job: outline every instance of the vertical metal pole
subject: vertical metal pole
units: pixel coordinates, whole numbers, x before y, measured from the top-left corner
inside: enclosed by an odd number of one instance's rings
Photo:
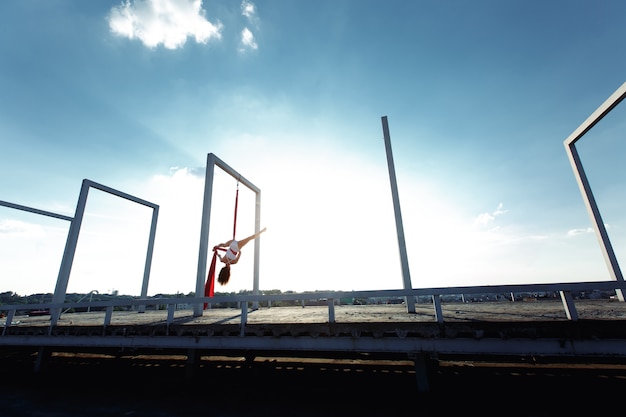
[[[404,290],[412,289],[408,260],[406,249],[402,219],[396,179],[388,125],[387,116],[382,116],[382,122],[383,130],[391,187],[394,209],[398,239],[403,278]],[[407,311],[410,313],[415,313],[415,300],[413,296],[409,296],[404,299],[406,299]]]
[[[206,269],[210,220],[212,197],[212,192],[214,176],[215,158],[211,152],[207,157],[204,197],[200,238],[198,263],[196,289],[196,297],[204,296],[204,285],[206,277]],[[194,317],[202,316],[203,307],[203,303],[194,305]]]
[[[65,299],[70,274],[76,249],[87,200],[90,183],[88,180],[84,179],[82,183],[81,189],[74,218],[71,222],[63,257],[61,264],[53,297],[51,302],[62,304]],[[51,327],[55,326],[60,316],[61,308],[51,309]]]
[[[254,259],[253,282],[253,294],[257,295],[260,291],[259,286],[259,273],[260,251],[260,237],[254,240]],[[261,193],[260,191],[255,194],[255,234],[260,230],[261,219],[260,221],[261,199]],[[259,306],[258,300],[254,300],[252,306],[253,310],[258,310]]]
[[[156,234],[156,229],[158,217],[158,207],[154,207],[153,210],[152,218],[147,251],[145,264],[144,269],[144,273],[141,292],[141,298],[145,299],[147,296],[148,287],[151,268],[151,264],[153,255],[155,238]],[[141,313],[145,312],[145,305],[139,305],[139,312]]]

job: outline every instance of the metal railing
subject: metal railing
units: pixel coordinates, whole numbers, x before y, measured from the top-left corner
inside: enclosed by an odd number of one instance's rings
[[[47,310],[52,313],[61,311],[66,312],[70,309],[106,309],[102,325],[105,328],[110,325],[114,311],[128,308],[137,309],[139,314],[152,305],[156,308],[164,305],[167,312],[166,325],[172,324],[178,304],[202,305],[206,302],[210,306],[218,304],[236,303],[241,306],[240,324],[243,329],[247,322],[247,315],[249,308],[257,309],[260,302],[271,306],[271,302],[292,301],[304,302],[314,300],[327,300],[328,308],[328,323],[335,323],[335,305],[339,300],[349,298],[404,298],[412,297],[413,301],[422,297],[431,298],[435,319],[439,323],[444,323],[441,296],[450,295],[494,294],[506,294],[512,297],[516,293],[559,293],[568,320],[575,321],[579,319],[572,293],[583,291],[596,291],[615,292],[626,288],[626,282],[610,281],[592,282],[560,283],[478,286],[430,288],[421,288],[409,290],[398,289],[386,290],[314,292],[274,294],[257,294],[217,295],[213,297],[193,297],[134,299],[117,299],[101,301],[4,305],[0,305],[0,311],[7,312],[2,335],[5,335],[18,311],[35,310]],[[51,322],[49,331],[50,335],[56,323]]]

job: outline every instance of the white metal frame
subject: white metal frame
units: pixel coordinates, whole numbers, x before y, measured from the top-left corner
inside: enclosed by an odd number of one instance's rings
[[[594,228],[597,237],[600,244],[602,253],[609,270],[612,279],[618,281],[625,281],[621,271],[598,207],[578,153],[575,144],[626,97],[626,81],[563,142],[586,207]],[[621,301],[625,300],[622,289],[616,289],[616,294]]]
[[[83,179],[81,189],[76,209],[75,215],[71,221],[71,223],[53,297],[53,303],[63,303],[65,299],[68,284],[82,222],[86,206],[89,189],[94,188],[127,200],[153,208],[153,212],[150,232],[147,251],[141,293],[141,297],[146,299],[152,259],[158,214],[159,206],[155,204],[125,193],[87,179]],[[53,311],[51,309],[51,325],[54,326],[60,317],[61,309],[58,308]]]
[[[223,161],[211,152],[207,156],[204,197],[201,226],[196,286],[196,296],[204,295],[204,288],[207,276],[206,269],[209,249],[208,242],[211,214],[212,197],[215,165],[255,193],[255,234],[260,230],[260,219],[261,193],[260,189],[253,184]],[[259,294],[259,267],[260,239],[254,239],[254,246],[253,294]],[[203,303],[199,303],[194,306],[194,317],[202,316],[203,310]],[[254,308],[258,308],[258,302],[256,302]]]

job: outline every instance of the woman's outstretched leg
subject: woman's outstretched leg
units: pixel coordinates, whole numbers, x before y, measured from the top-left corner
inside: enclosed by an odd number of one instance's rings
[[[263,228],[263,229],[256,233],[243,239],[238,241],[238,243],[239,249],[240,249],[248,243],[248,242],[257,238],[264,232],[266,231],[266,228]]]

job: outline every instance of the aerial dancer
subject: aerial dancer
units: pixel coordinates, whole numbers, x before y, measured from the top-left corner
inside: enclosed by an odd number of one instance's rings
[[[266,227],[256,233],[243,239],[239,240],[232,239],[214,246],[214,251],[218,248],[227,248],[224,255],[217,253],[218,258],[226,265],[220,270],[218,277],[218,282],[222,285],[227,284],[230,278],[230,265],[236,264],[240,258],[241,254],[241,249],[249,242],[259,237],[262,233],[266,231]]]

